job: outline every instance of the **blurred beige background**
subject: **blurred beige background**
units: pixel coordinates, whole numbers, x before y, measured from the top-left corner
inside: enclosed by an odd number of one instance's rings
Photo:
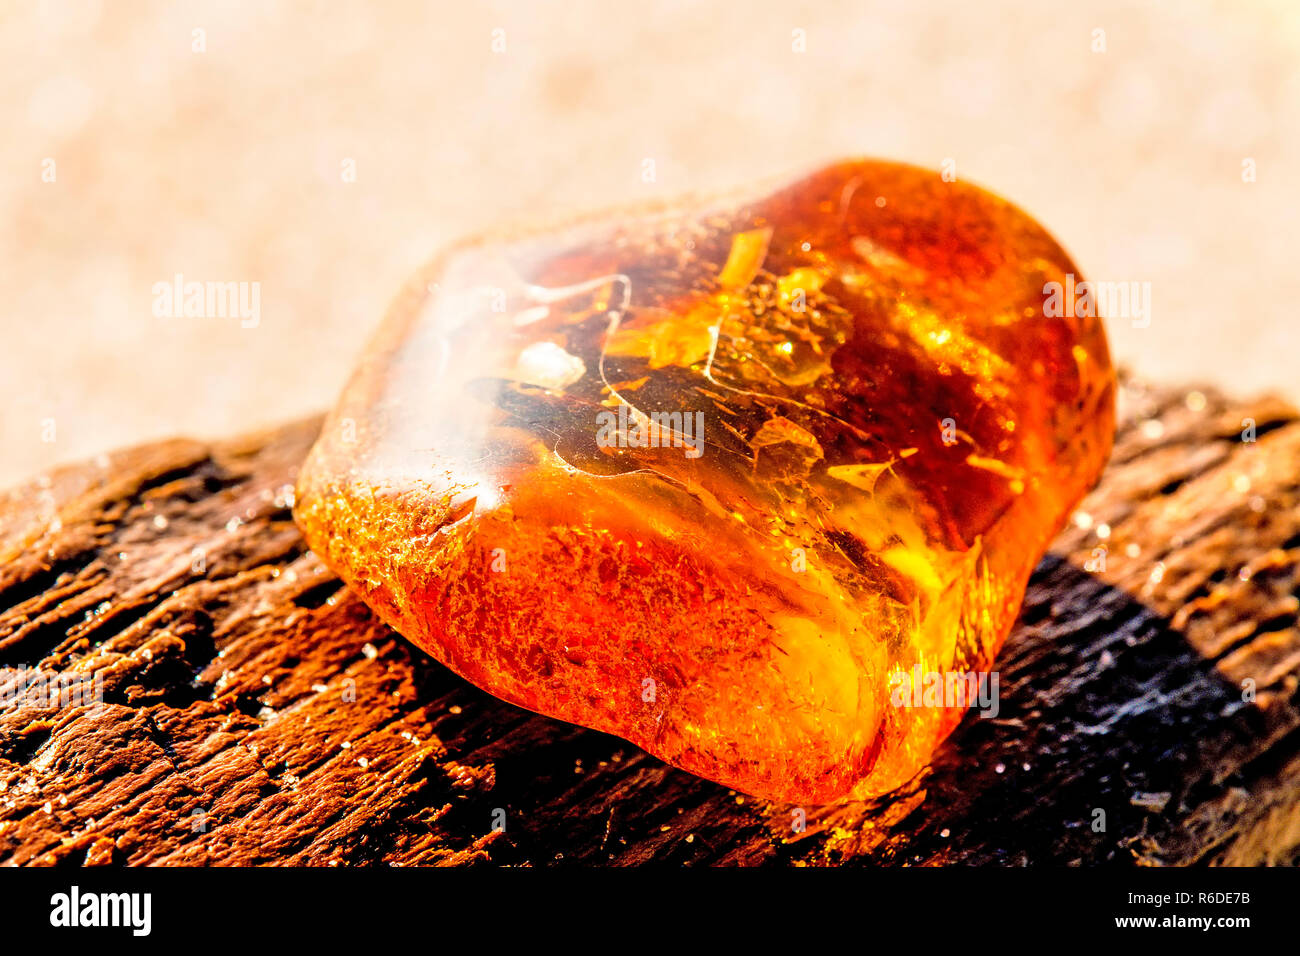
[[[1020,204],[1049,226],[1091,278],[1152,282],[1151,327],[1110,322],[1117,357],[1147,378],[1213,382],[1240,394],[1280,388],[1297,398],[1300,189],[1300,5],[1293,0],[1149,4],[1101,2],[631,2],[143,2],[139,0],[5,0],[0,15],[0,121],[0,383],[0,486],[50,464],[170,434],[221,435],[327,408],[399,282],[442,243],[502,221],[735,184],[831,157],[866,153],[935,167],[952,157],[960,178],[978,181]],[[193,280],[260,282],[261,321],[154,317],[152,286],[179,273]],[[1242,182],[1242,159],[1256,160],[1258,182]],[[656,160],[657,182],[641,181],[645,158]],[[1094,29],[1105,30],[1105,52],[1093,52]],[[794,30],[804,31],[807,52],[794,51]]]

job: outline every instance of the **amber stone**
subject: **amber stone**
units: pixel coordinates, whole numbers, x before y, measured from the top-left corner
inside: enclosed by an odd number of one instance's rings
[[[1045,306],[1049,284],[1077,281],[1072,261],[1037,222],[998,196],[931,171],[888,162],[853,161],[727,199],[612,213],[544,231],[479,239],[448,250],[404,290],[381,327],[301,472],[295,515],[312,548],[393,627],[468,681],[521,707],[620,736],[672,764],[750,794],[802,804],[878,795],[914,776],[966,710],[949,695],[911,693],[919,679],[987,672],[1017,613],[1028,574],[1108,457],[1114,429],[1114,377],[1100,320]]]

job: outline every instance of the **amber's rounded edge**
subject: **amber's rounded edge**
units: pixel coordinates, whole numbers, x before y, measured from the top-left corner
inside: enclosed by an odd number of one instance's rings
[[[729,208],[774,189],[800,181],[800,175],[770,176],[758,184],[721,193],[679,196],[664,200],[593,211],[575,216],[483,232],[446,247],[404,285],[372,338],[371,349],[382,354],[398,345],[449,256],[480,246],[543,236],[551,232],[619,218],[652,218],[699,205]],[[1050,536],[1023,571],[1025,580],[1071,511],[1099,479],[1112,450],[1116,415],[1116,383],[1102,319],[1078,319],[1076,334],[1108,373],[1103,383],[1091,382],[1088,394],[1082,397],[1079,419],[1101,453],[1082,456],[1091,467],[1078,492],[1053,521]],[[329,430],[337,426],[338,408],[330,416],[323,435],[302,468],[294,516],[313,550],[371,604],[378,596],[356,580],[355,570],[329,551],[329,531],[308,517],[323,497],[347,496],[343,489],[323,487],[315,480],[318,457],[327,453]],[[718,782],[779,803],[827,804],[846,797],[865,800],[889,791],[844,788],[829,796],[824,792],[765,794],[723,779]],[[447,663],[443,649],[431,645],[417,627],[413,635],[394,610],[377,607],[381,617],[434,657]],[[1013,203],[980,186],[964,182],[964,188],[974,189],[1038,226],[1038,222]],[[1019,597],[1011,610],[1011,618],[992,652],[998,653],[1019,611]],[[483,690],[530,710],[526,701],[511,698],[479,681]],[[944,719],[935,744],[947,736],[961,718]],[[653,753],[653,742],[626,737],[632,743]],[[849,167],[865,160],[846,160],[818,170]],[[1074,263],[1053,236],[1043,229],[1069,265]],[[595,728],[624,737],[620,727],[603,726]],[[358,369],[353,382],[361,381],[362,371]]]

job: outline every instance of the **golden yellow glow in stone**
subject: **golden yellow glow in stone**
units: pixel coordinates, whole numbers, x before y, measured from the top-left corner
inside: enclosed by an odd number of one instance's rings
[[[890,693],[930,673],[953,678],[988,670],[1016,615],[1027,577],[1061,523],[1099,475],[1113,440],[1114,377],[1099,320],[1044,315],[1043,285],[1079,271],[1041,226],[997,196],[910,166],[866,161],[834,164],[776,190],[726,204],[614,214],[555,230],[454,247],[409,284],[367,352],[302,471],[294,512],[311,546],[390,624],[467,680],[522,707],[619,735],[675,765],[754,795],[805,804],[876,795],[907,781],[963,715],[961,703]]]

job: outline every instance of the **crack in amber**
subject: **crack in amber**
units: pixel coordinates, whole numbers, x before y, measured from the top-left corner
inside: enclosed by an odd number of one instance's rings
[[[1044,284],[1077,272],[1061,248],[1030,218],[993,194],[900,164],[863,161],[833,165],[777,190],[705,207],[613,214],[549,232],[477,241],[451,250],[417,278],[392,309],[303,468],[294,512],[310,544],[387,622],[469,681],[517,705],[621,736],[675,765],[760,797],[812,803],[882,794],[912,777],[965,712],[963,706],[895,707],[890,686],[915,674],[985,672],[1014,620],[1028,575],[1068,512],[1098,477],[1113,439],[1114,378],[1099,320],[1044,315]]]

